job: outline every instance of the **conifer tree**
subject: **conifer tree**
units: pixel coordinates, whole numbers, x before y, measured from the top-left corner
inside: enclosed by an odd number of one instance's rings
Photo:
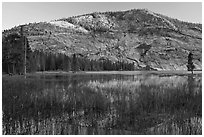
[[[188,56],[188,64],[187,65],[188,71],[191,71],[193,75],[193,71],[195,67],[193,63],[193,54],[190,52]]]
[[[72,61],[72,71],[75,73],[77,70],[77,59],[76,54],[73,54]]]

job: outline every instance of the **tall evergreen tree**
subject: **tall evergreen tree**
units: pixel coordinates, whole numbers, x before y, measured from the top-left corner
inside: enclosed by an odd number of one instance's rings
[[[190,52],[188,56],[188,64],[187,65],[188,71],[191,71],[193,75],[193,71],[195,67],[195,65],[193,63],[193,54]]]
[[[76,54],[73,54],[72,61],[72,70],[74,73],[78,70],[77,67],[78,67],[77,64],[77,59]]]
[[[9,35],[3,39],[2,48],[2,61],[4,66],[3,69],[4,69],[3,71],[7,73],[23,73],[24,54],[24,48],[22,43],[21,36],[17,34],[11,34]],[[27,43],[27,39],[25,39],[26,41]],[[5,70],[6,69],[8,70]]]

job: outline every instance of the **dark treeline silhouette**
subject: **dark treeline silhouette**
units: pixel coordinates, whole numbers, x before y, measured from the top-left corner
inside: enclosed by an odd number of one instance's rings
[[[2,68],[3,72],[15,74],[18,73],[18,74],[23,73],[24,68],[25,52],[24,54],[25,48],[25,46],[24,45],[26,41],[27,49],[27,53],[26,57],[27,59],[26,63],[29,64],[28,60],[29,60],[32,51],[31,50],[28,44],[28,42],[27,38],[23,37],[20,35],[16,33],[15,34],[11,34],[6,37],[3,37],[2,42]],[[28,69],[30,69],[29,67]]]
[[[31,54],[33,54],[32,57],[31,64],[33,64],[32,69],[32,71],[53,71],[57,70],[68,71],[75,71],[73,72],[80,71],[96,71],[113,70],[117,70],[115,71],[122,70],[134,70],[134,65],[133,63],[119,62],[113,62],[109,60],[92,60],[87,58],[81,57],[76,54],[74,54],[71,56],[67,56],[64,54],[58,54],[48,53],[37,51],[36,51]]]
[[[122,61],[114,62],[111,61],[107,59],[99,60],[93,60],[83,57],[79,56],[75,54],[68,56],[64,54],[47,52],[38,50],[32,51],[28,43],[28,41],[26,38],[27,46],[27,59],[26,64],[27,68],[27,72],[46,71],[74,71],[72,72],[80,71],[100,71],[109,70],[107,71],[116,70],[116,71],[123,70],[134,70],[134,63],[130,63]],[[25,48],[20,35],[16,33],[3,38],[2,53],[2,69],[4,73],[13,74],[23,74],[24,70],[24,53]]]

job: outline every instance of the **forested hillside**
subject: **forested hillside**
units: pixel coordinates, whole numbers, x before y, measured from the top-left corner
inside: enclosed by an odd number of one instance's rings
[[[201,69],[202,63],[202,25],[198,24],[185,22],[175,19],[143,9],[133,9],[133,10],[113,12],[93,13],[71,17],[56,20],[48,22],[31,23],[15,27],[9,30],[4,30],[2,33],[2,58],[3,72],[10,73],[22,73],[24,68],[25,44],[27,45],[27,63],[26,61],[27,71],[47,71],[51,70],[78,71],[118,70],[187,70],[188,52],[192,52],[194,56],[193,62],[196,68],[197,69]]]

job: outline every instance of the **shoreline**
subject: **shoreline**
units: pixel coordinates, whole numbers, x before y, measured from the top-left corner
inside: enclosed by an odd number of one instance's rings
[[[163,75],[191,75],[191,72],[189,71],[184,71],[180,70],[174,71],[165,70],[163,71],[79,71],[74,73],[71,71],[67,72],[61,71],[40,71],[32,73],[27,73],[26,76],[33,76],[50,75],[59,75],[63,76],[70,75],[140,75],[144,74],[144,75],[148,74]],[[24,77],[26,75],[15,75],[9,76],[9,74],[2,74],[2,77],[8,77],[6,76],[12,77],[16,77],[16,76],[20,77],[20,76]],[[193,75],[202,74],[202,70],[198,70],[200,71],[195,71],[194,70]]]

